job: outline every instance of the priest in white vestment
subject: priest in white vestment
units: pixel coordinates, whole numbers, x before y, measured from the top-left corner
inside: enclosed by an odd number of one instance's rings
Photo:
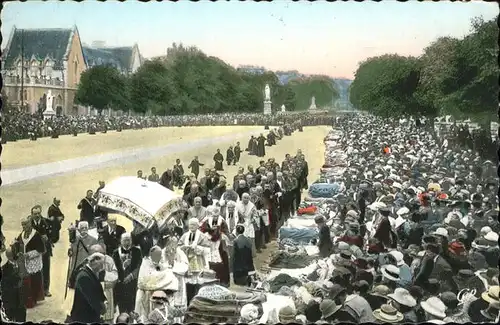
[[[220,208],[217,206],[209,206],[207,209],[208,213],[207,217],[203,221],[203,223],[200,229],[208,237],[210,245],[210,258],[209,265],[211,270],[215,271],[219,280],[221,285],[229,286],[230,282],[229,267],[228,248],[227,250],[229,240],[227,236],[228,231],[226,223],[224,219],[220,214]]]
[[[137,290],[135,309],[135,311],[143,322],[145,322],[150,312],[150,301],[153,293],[158,290],[174,292],[178,290],[178,281],[168,264],[163,257],[163,253],[160,247],[154,246],[150,249],[149,256],[144,257],[139,272]]]
[[[196,275],[205,269],[209,268],[209,262],[210,244],[207,238],[199,229],[199,221],[195,218],[191,218],[188,223],[189,230],[181,236],[179,243],[179,247],[186,255],[189,262],[188,275]]]
[[[243,223],[245,229],[244,236],[249,238],[252,244],[252,254],[254,258],[256,256],[255,235],[255,229],[258,224],[257,222],[260,222],[259,217],[257,214],[257,210],[254,204],[250,200],[250,195],[247,193],[242,193],[242,200],[236,204],[236,208],[239,218],[242,219]]]

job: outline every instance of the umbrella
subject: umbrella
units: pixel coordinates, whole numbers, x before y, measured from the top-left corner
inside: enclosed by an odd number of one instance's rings
[[[155,222],[160,227],[173,215],[180,211],[185,210],[181,196],[155,182],[151,182],[135,177],[120,177],[107,184],[99,193],[98,206],[102,208],[125,216],[132,220],[136,221],[147,228],[151,227]]]

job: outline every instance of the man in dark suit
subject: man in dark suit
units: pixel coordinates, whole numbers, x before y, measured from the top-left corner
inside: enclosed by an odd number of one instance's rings
[[[103,289],[99,280],[98,275],[104,268],[105,255],[99,253],[94,253],[88,257],[87,264],[78,271],[75,284],[75,291],[72,309],[69,317],[70,322],[89,323],[102,323],[101,317],[106,311],[106,298]]]
[[[49,219],[42,217],[41,213],[42,209],[40,205],[37,205],[32,208],[31,213],[31,221],[32,227],[35,231],[39,233],[45,245],[46,252],[43,255],[42,259],[43,266],[42,270],[44,291],[46,297],[51,297],[50,289],[50,265],[51,261],[52,251],[53,244],[51,239],[52,237],[52,223]]]
[[[241,154],[241,151],[240,142],[237,142],[237,143],[234,148],[234,158],[233,165],[234,165],[239,162]]]
[[[121,237],[121,245],[114,252],[112,256],[116,266],[118,274],[118,282],[115,287],[114,294],[114,300],[118,307],[120,313],[129,313],[135,310],[135,304],[139,271],[142,261],[142,254],[139,248],[132,246],[132,239],[130,233],[124,233]]]
[[[122,234],[126,232],[125,228],[117,224],[116,217],[114,216],[109,216],[107,221],[108,227],[106,227],[102,233],[104,243],[106,247],[106,255],[112,256],[113,252],[120,246],[120,239]]]
[[[204,164],[200,163],[198,159],[198,156],[195,156],[194,158],[188,166],[191,170],[191,173],[194,174],[196,179],[197,179],[199,174],[200,168],[200,166],[204,166]]]
[[[22,280],[19,273],[19,268],[16,262],[11,248],[9,246],[5,252],[8,261],[2,266],[2,270],[1,289],[3,306],[6,314],[10,321],[17,322],[26,322],[26,308],[24,304],[24,298],[22,294]]]
[[[251,282],[249,275],[255,272],[252,253],[252,244],[249,238],[245,237],[243,234],[245,229],[243,225],[237,225],[236,230],[237,236],[233,243],[232,262],[233,260],[233,279],[235,284],[249,286]]]
[[[53,204],[49,207],[47,213],[47,217],[51,223],[51,227],[52,229],[50,238],[53,244],[54,244],[59,241],[60,236],[61,224],[64,219],[64,215],[60,209],[60,205],[61,201],[60,199],[54,198],[53,200]]]
[[[422,260],[419,268],[416,273],[414,280],[414,284],[426,289],[428,288],[429,280],[430,278],[434,278],[440,281],[442,291],[454,291],[451,284],[452,280],[452,269],[448,262],[443,257],[439,255],[439,246],[436,244],[428,244],[426,247],[426,254]]]
[[[93,191],[91,190],[87,190],[86,197],[82,199],[79,203],[77,207],[80,211],[80,221],[87,221],[89,224],[89,226],[92,226],[94,222],[96,201],[93,197]]]

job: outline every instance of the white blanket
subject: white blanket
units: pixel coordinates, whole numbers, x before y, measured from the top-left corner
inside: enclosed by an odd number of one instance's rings
[[[262,304],[263,310],[263,314],[259,321],[259,324],[266,324],[268,320],[269,314],[274,310],[276,310],[276,314],[278,314],[280,309],[286,306],[292,306],[295,310],[295,305],[293,299],[290,297],[279,295],[268,293],[266,293],[266,298],[267,298],[266,302]]]

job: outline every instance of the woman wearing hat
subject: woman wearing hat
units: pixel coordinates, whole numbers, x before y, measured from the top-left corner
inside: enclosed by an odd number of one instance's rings
[[[437,297],[435,296],[431,296],[433,297],[430,297],[426,300],[421,302],[420,304],[426,315],[426,320],[429,321],[438,320],[442,321],[446,316],[446,307],[444,303]]]
[[[418,319],[414,308],[417,304],[417,302],[411,295],[407,289],[401,288],[397,288],[393,293],[386,295],[390,299],[389,304],[390,304],[403,314],[405,323],[418,323]]]
[[[171,324],[178,321],[182,322],[182,318],[185,310],[176,308],[170,305],[172,300],[174,291],[168,290],[164,290],[162,291],[156,291],[152,294],[151,299],[151,304],[150,308],[151,312],[141,322],[147,323],[162,324]]]
[[[283,324],[294,323],[295,323],[296,312],[294,308],[291,306],[285,306],[280,309],[278,314],[279,322]]]

